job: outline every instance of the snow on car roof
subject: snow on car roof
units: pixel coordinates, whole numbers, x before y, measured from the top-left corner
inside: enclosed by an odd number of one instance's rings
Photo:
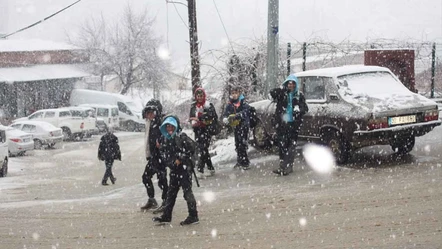
[[[335,67],[310,70],[302,72],[296,73],[294,74],[298,77],[307,76],[318,76],[333,77],[337,77],[342,75],[346,75],[355,73],[366,72],[386,71],[390,71],[388,68],[376,66],[354,65],[347,65],[349,66]]]
[[[22,121],[18,121],[13,124],[29,124],[36,125],[40,126],[44,128],[57,129],[57,127],[56,127],[50,123],[42,121],[37,121],[26,120]]]

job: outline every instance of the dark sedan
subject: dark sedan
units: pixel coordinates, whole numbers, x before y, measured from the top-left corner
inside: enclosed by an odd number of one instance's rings
[[[372,145],[391,145],[393,151],[402,154],[407,154],[413,149],[416,137],[424,135],[440,124],[438,108],[435,102],[408,90],[389,69],[383,67],[369,66],[346,66],[341,67],[312,70],[295,74],[300,81],[310,111],[305,115],[299,138],[299,142],[315,142],[329,146],[339,164],[347,162],[353,150]],[[259,121],[253,130],[252,145],[259,148],[268,148],[272,146],[275,135],[275,130],[273,124],[275,108],[275,103],[268,100],[251,103],[256,108]]]

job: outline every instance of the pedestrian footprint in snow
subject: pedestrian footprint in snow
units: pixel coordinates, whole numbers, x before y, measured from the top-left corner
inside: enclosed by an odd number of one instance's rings
[[[277,138],[277,145],[279,149],[279,168],[274,170],[273,173],[281,175],[287,175],[293,172],[293,164],[295,155],[295,151],[298,138],[299,130],[302,124],[304,114],[309,111],[303,95],[299,90],[299,81],[295,75],[290,75],[279,88],[272,89],[270,94],[276,104],[276,108],[273,121],[276,128]]]
[[[250,117],[250,106],[246,103],[244,95],[241,92],[241,88],[237,86],[233,86],[230,91],[230,98],[223,115],[223,123],[230,126],[234,128],[235,148],[237,155],[237,162],[234,168],[240,167],[245,170],[249,169],[250,163],[247,152],[248,146],[248,140]]]
[[[98,151],[98,159],[105,162],[106,169],[102,181],[102,185],[108,185],[107,181],[109,177],[112,184],[115,184],[117,178],[113,176],[112,169],[115,158],[116,159],[121,161],[121,154],[118,139],[113,133],[113,129],[109,126],[107,133],[101,137],[99,146]]]

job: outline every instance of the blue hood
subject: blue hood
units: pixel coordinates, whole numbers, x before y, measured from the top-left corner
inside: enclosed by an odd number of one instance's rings
[[[289,75],[283,83],[282,86],[285,90],[287,90],[287,86],[289,81],[294,81],[295,83],[295,88],[294,90],[295,96],[299,95],[299,82],[298,78],[295,75],[291,74],[293,75]]]
[[[167,116],[164,120],[160,127],[160,132],[161,130],[162,135],[168,139],[173,138],[177,133],[179,129],[179,122],[176,117],[171,116]],[[175,128],[175,130],[173,134],[171,135],[167,132],[166,127],[167,124],[173,125]]]
[[[245,99],[244,95],[242,94],[241,93],[237,100],[234,100],[230,98],[229,99],[231,103],[237,103],[239,101],[243,101],[241,100]]]

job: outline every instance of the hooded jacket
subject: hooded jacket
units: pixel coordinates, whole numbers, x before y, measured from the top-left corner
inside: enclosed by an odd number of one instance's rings
[[[191,105],[189,117],[192,118],[192,117],[196,117],[200,120],[198,121],[191,121],[193,129],[194,128],[205,128],[217,119],[217,116],[216,111],[214,105],[206,100],[206,94],[203,88],[197,88],[195,91],[194,95],[196,100],[196,94],[198,91],[202,91],[204,95],[204,99],[203,103],[199,103],[195,100]]]
[[[223,118],[226,118],[233,114],[235,114],[235,120],[239,120],[240,122],[238,126],[235,127],[249,127],[250,121],[250,108],[246,101],[245,102],[245,98],[243,94],[241,94],[238,98],[237,100],[232,99],[230,98],[223,115]]]
[[[159,158],[160,154],[159,150],[156,146],[156,142],[160,140],[161,134],[160,128],[162,119],[162,106],[159,100],[152,99],[147,102],[145,107],[142,112],[144,117],[146,121],[146,128],[144,141],[145,143],[145,152],[146,158],[150,157],[154,157]],[[151,111],[153,111],[157,114],[153,120],[148,120],[146,114]]]
[[[167,165],[171,170],[173,172],[180,172],[192,170],[194,166],[192,159],[193,155],[195,152],[195,142],[189,137],[185,133],[181,132],[182,128],[181,128],[179,119],[176,116],[170,115],[165,117],[160,128],[162,134],[161,151],[162,156]],[[175,127],[174,133],[170,134],[168,133],[166,127],[167,125],[171,125]],[[176,165],[174,161],[178,160],[182,163],[180,165]]]
[[[118,143],[118,139],[115,135],[110,132],[107,132],[106,134],[101,137],[99,146],[98,151],[98,158],[103,161],[109,161],[117,159],[117,160],[121,160],[121,155],[120,148]]]
[[[291,112],[293,118],[293,122],[298,125],[301,125],[303,115],[308,112],[308,107],[305,101],[303,94],[299,91],[300,87],[298,78],[294,75],[289,75],[279,88],[271,89],[270,94],[274,102],[276,102],[276,108],[274,120],[274,125],[280,126],[285,121],[283,117],[286,115],[288,111]],[[295,82],[295,88],[292,93],[291,99],[292,101],[290,106],[289,103],[290,97],[290,93],[287,86],[289,81]],[[291,106],[292,109],[287,110]]]

